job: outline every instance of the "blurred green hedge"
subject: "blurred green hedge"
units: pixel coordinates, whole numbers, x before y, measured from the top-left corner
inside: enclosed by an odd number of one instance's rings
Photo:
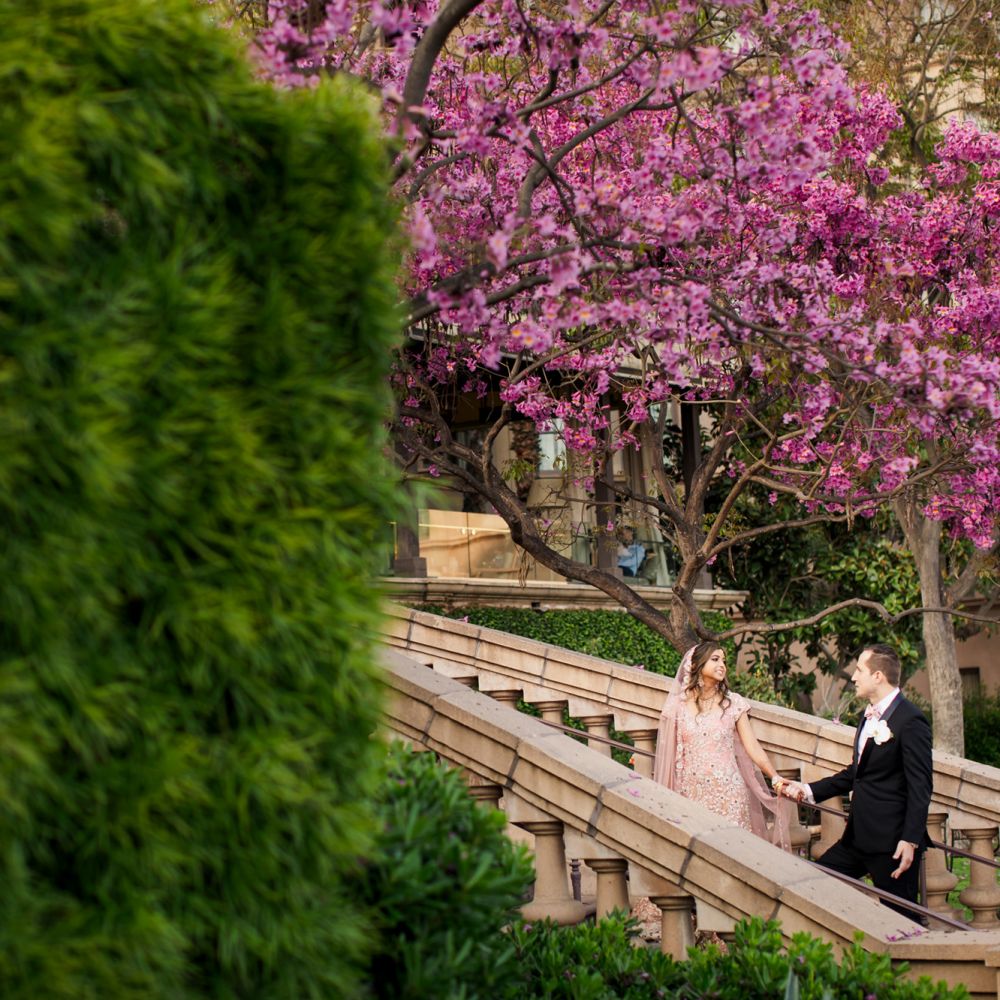
[[[256,82],[236,45],[185,0],[0,0],[0,523],[0,938],[0,990],[5,998],[277,998],[350,997],[363,967],[366,914],[340,884],[370,843],[368,804],[379,753],[368,737],[377,722],[379,687],[371,663],[376,601],[369,584],[382,526],[395,515],[394,488],[380,470],[389,357],[395,338],[393,221],[386,201],[385,157],[369,101],[342,83],[288,95]]]

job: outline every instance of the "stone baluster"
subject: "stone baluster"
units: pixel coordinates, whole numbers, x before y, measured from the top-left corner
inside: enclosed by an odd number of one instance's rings
[[[586,728],[588,734],[610,739],[610,730],[613,723],[613,715],[609,714],[591,715],[581,717],[580,720]],[[612,757],[612,747],[601,740],[588,741],[588,747],[607,757]]]
[[[596,905],[596,918],[601,919],[609,914],[616,908],[628,913],[630,909],[627,881],[628,863],[625,859],[615,858],[590,859],[584,858],[585,864],[597,873]]]
[[[518,706],[519,702],[523,700],[523,689],[500,689],[484,692],[492,698],[500,703],[508,705],[516,710]]]
[[[815,843],[811,845],[810,855],[813,860],[818,860],[822,854],[840,840],[846,827],[846,816],[840,816],[825,811],[820,813],[820,839]],[[842,808],[840,798],[834,798],[822,804]]]
[[[499,784],[487,782],[481,783],[470,783],[468,790],[470,796],[480,804],[499,810],[500,808],[500,801],[503,794],[503,787]]]
[[[671,893],[651,896],[650,901],[661,909],[661,951],[679,961],[686,960],[688,949],[694,946],[694,920],[695,902],[693,897],[679,890]]]
[[[583,904],[573,899],[570,892],[563,834],[563,822],[557,820],[520,822],[514,824],[534,836],[535,870],[536,874],[533,899],[521,908],[522,916],[527,920],[536,920],[548,917],[561,924],[573,924],[581,922],[585,917],[587,911]]]
[[[947,902],[947,897],[957,883],[957,878],[947,867],[945,851],[937,848],[930,848],[925,853],[924,858],[927,899],[922,902],[929,910],[954,918],[958,914]],[[945,827],[948,815],[946,812],[933,812],[928,814],[927,831],[931,839],[938,842],[945,842]]]
[[[582,900],[582,884],[581,861],[578,857],[570,860],[569,864],[570,868],[570,878],[572,898],[578,902]]]
[[[808,828],[801,823],[798,803],[788,798],[783,798],[782,804],[788,818],[791,849],[795,854],[803,854],[808,847],[810,836]],[[777,769],[779,776],[787,780],[794,781],[800,781],[800,769],[797,767]]]
[[[633,740],[636,750],[644,750],[654,753],[657,733],[657,729],[644,729],[642,730],[629,730],[628,734]],[[635,753],[633,769],[635,773],[649,778],[653,777],[653,768],[654,758],[640,753]]]
[[[534,707],[540,711],[543,722],[552,723],[563,725],[564,711],[568,706],[568,701],[564,699],[562,700],[545,700],[532,703]]]
[[[996,868],[970,860],[970,884],[958,895],[961,903],[973,911],[971,926],[976,929],[994,928],[1000,926],[1000,922],[997,918],[997,910],[1000,905],[1000,886],[996,885]],[[969,841],[970,845],[969,849],[970,853],[991,860],[995,860],[993,841],[997,831],[997,825],[987,827],[973,828],[962,828],[961,832]]]

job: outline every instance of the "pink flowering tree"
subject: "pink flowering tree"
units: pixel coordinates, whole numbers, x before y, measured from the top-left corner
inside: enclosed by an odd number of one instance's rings
[[[349,73],[366,81],[382,104],[392,144],[398,196],[411,238],[404,293],[412,347],[399,361],[396,439],[404,462],[483,499],[505,519],[517,544],[563,577],[593,584],[682,649],[707,631],[692,592],[717,557],[772,530],[864,516],[895,504],[913,544],[932,550],[935,532],[957,533],[987,552],[994,543],[997,503],[998,313],[993,286],[998,198],[991,137],[956,129],[918,188],[898,191],[879,155],[900,119],[888,99],[846,81],[842,45],[813,11],[786,4],[680,2],[667,8],[647,0],[376,2],[349,0],[277,0],[255,10],[260,66],[281,86],[307,86],[322,73]],[[560,433],[568,451],[561,499],[597,509],[597,561],[572,559],[558,518],[527,503],[523,467],[498,468],[496,449],[505,433],[526,426]],[[614,531],[623,514],[648,521],[676,551],[679,566],[667,614],[653,608],[614,568]],[[950,661],[929,659],[939,746],[961,748],[961,714],[953,640]],[[752,491],[796,497],[802,514],[791,521],[754,527],[737,519],[738,499]],[[616,453],[638,453],[647,478],[642,489],[612,476]],[[688,445],[681,463],[670,456],[670,412],[681,412]],[[477,412],[478,441],[453,430],[458,412]],[[805,624],[750,622],[739,630],[760,632]],[[924,588],[927,607],[944,608],[939,586]]]

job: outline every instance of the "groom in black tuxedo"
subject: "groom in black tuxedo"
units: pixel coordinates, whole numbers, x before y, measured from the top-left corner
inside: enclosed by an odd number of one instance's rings
[[[899,691],[900,659],[891,646],[876,644],[861,651],[852,680],[859,696],[869,703],[856,735],[852,764],[835,775],[788,790],[791,795],[820,801],[852,791],[850,812],[844,836],[818,859],[819,864],[856,878],[869,874],[875,887],[912,902],[917,902],[920,856],[930,842],[926,829],[932,790],[931,729],[924,714]],[[912,919],[918,919],[906,907],[887,904]]]

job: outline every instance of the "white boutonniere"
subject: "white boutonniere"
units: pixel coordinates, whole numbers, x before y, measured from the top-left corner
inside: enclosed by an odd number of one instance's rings
[[[882,745],[893,738],[893,734],[886,721],[880,719],[876,724],[871,735],[876,745]]]

